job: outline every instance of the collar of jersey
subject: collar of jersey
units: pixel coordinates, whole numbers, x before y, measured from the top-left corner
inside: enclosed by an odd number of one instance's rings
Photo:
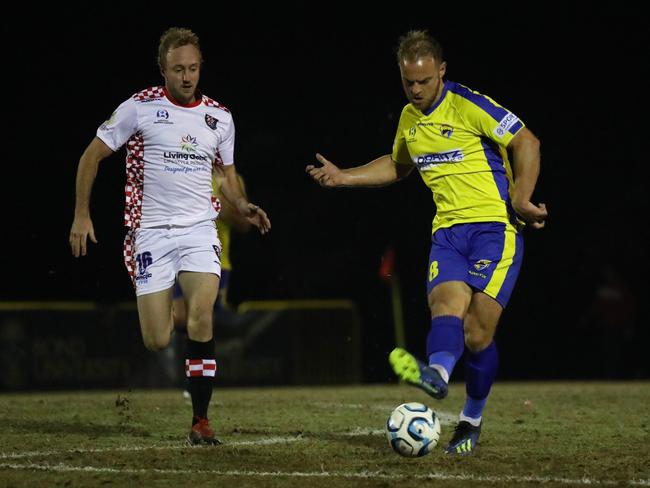
[[[449,84],[449,82],[445,80],[443,83],[443,90],[441,95],[437,102],[433,104],[430,108],[423,112],[422,111],[423,115],[427,116],[429,115],[441,104],[445,97],[448,90]]]
[[[196,99],[194,103],[188,104],[182,104],[175,100],[169,93],[165,87],[163,87],[164,94],[168,101],[173,104],[180,107],[187,108],[193,108],[201,104],[202,100],[202,94],[197,90],[195,94]]]

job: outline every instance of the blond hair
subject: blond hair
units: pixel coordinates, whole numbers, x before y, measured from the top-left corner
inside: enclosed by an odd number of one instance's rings
[[[161,36],[158,49],[158,64],[161,69],[165,69],[166,56],[169,50],[188,45],[192,45],[196,47],[199,52],[201,63],[203,60],[198,37],[192,30],[184,28],[172,27],[165,31]]]
[[[435,39],[425,30],[411,30],[399,38],[397,52],[397,59],[399,64],[404,60],[411,62],[423,57],[430,57],[440,64],[443,60],[443,49],[439,42]]]

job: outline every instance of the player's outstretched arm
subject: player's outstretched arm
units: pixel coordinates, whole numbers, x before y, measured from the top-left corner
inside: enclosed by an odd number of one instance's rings
[[[239,213],[251,224],[257,227],[261,234],[265,234],[271,230],[271,223],[265,211],[257,205],[249,202],[243,192],[237,177],[237,173],[234,165],[223,166],[223,172],[225,177],[225,181],[221,187],[224,197],[228,200],[233,203]]]
[[[225,174],[223,170],[220,166],[215,166],[214,178],[217,183],[217,196],[220,198],[221,206],[218,219],[226,224],[237,233],[247,233],[251,228],[251,223],[242,215],[238,211],[234,203],[227,198],[220,189],[225,181]],[[241,191],[244,197],[248,198],[243,180],[241,176],[237,173],[237,179],[239,183]]]
[[[511,141],[508,147],[512,150],[514,171],[514,185],[512,199],[512,204],[515,211],[530,227],[537,229],[543,228],[548,214],[544,202],[537,205],[530,201],[535,187],[540,170],[540,142],[530,130],[523,128]]]
[[[308,165],[305,169],[308,174],[317,182],[322,186],[328,188],[352,186],[363,186],[367,187],[380,186],[384,186],[396,182],[409,174],[413,167],[397,164],[393,161],[391,155],[384,155],[364,165],[342,170],[320,154],[316,154],[316,157],[322,166]]]
[[[71,228],[69,238],[72,253],[74,257],[85,256],[87,252],[87,240],[89,237],[92,242],[97,243],[91,218],[89,209],[91,192],[97,173],[99,162],[114,153],[101,139],[95,137],[91,142],[82,155],[79,162],[76,180],[76,198],[74,218]]]

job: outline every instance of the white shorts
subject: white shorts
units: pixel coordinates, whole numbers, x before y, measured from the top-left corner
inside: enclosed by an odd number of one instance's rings
[[[187,227],[169,226],[131,230],[127,233],[124,243],[124,260],[135,287],[137,296],[148,294],[167,289],[173,286],[180,271],[203,272],[221,275],[221,266],[220,261],[221,247],[214,221],[207,221]]]

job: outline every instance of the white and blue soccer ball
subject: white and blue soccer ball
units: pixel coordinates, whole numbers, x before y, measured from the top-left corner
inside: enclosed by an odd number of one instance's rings
[[[387,419],[386,428],[387,438],[392,449],[400,455],[408,457],[419,457],[428,454],[437,444],[440,434],[440,422],[438,416],[427,406],[421,403],[413,402],[402,404],[395,408]]]

